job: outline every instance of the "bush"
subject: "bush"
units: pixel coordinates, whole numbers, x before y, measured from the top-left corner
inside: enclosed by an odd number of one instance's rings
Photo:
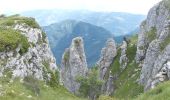
[[[24,83],[23,84],[26,88],[30,90],[37,96],[39,96],[40,92],[40,89],[38,80],[36,79],[32,76],[26,76],[24,79]]]
[[[83,77],[79,76],[78,75],[77,80],[80,84],[79,93],[80,91],[80,96],[86,97],[90,97],[91,99],[95,99],[94,98],[99,96],[101,93],[100,94],[101,90],[101,87],[103,83],[102,81],[98,79],[98,70],[94,69],[90,69],[92,70],[88,73],[87,77]]]
[[[59,83],[59,73],[56,69],[55,71],[50,70],[50,66],[48,62],[46,61],[42,64],[44,65],[43,69],[43,73],[44,73],[43,77],[47,84],[50,85],[50,86],[56,88],[54,87],[58,87]],[[49,73],[50,77],[48,75]]]
[[[17,31],[12,29],[8,29],[0,27],[0,52],[6,51],[10,51],[16,49],[19,45],[20,43],[21,47],[21,52],[22,54],[26,52],[27,52],[28,48],[29,48],[29,44],[27,38]]]

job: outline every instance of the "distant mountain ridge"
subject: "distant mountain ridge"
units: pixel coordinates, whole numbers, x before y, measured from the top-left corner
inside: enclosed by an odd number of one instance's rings
[[[131,31],[134,31],[145,18],[147,16],[134,14],[119,12],[97,12],[85,10],[74,10],[76,11],[68,10],[58,10],[54,9],[52,10],[42,10],[23,12],[22,15],[27,16],[34,17],[38,21],[41,26],[45,26],[49,25],[53,23],[57,23],[62,21],[65,20],[69,19],[74,20],[86,22],[92,24],[103,27],[108,30],[113,34],[116,36],[124,35],[129,34],[130,34]]]
[[[85,52],[87,57],[87,61],[89,65],[90,66],[94,64],[99,58],[100,52],[101,50],[108,38],[113,38],[113,36],[110,32],[105,29],[101,27],[96,26],[85,22],[72,20],[64,20],[66,21],[62,21],[62,22],[49,25],[50,26],[43,27],[44,31],[46,32],[49,39],[50,44],[52,48],[52,50],[57,60],[57,61],[59,65],[61,60],[62,54],[63,54],[65,49],[69,47],[70,44],[72,39],[79,36],[83,37],[85,45]]]

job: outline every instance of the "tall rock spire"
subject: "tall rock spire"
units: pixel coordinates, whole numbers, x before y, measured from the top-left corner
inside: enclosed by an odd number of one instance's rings
[[[70,47],[66,49],[62,57],[61,66],[61,79],[63,82],[63,84],[70,92],[75,93],[77,92],[80,86],[81,85],[77,82],[76,81],[76,77],[79,76],[85,76],[88,70],[87,65],[86,58],[85,54],[84,49],[83,39],[81,37],[77,37],[73,39]]]

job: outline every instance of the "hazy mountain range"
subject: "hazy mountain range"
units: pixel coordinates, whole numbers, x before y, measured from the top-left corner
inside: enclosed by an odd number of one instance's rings
[[[72,39],[79,36],[83,37],[84,41],[85,48],[85,52],[87,57],[87,61],[89,65],[91,65],[95,63],[98,59],[100,54],[101,48],[103,48],[107,39],[109,38],[113,38],[113,36],[110,32],[103,28],[84,22],[72,20],[66,20],[59,23],[52,24],[48,26],[44,27],[43,28],[47,34],[53,52],[56,58],[58,64],[59,63],[60,63],[62,55],[63,54],[65,49],[69,47],[70,44]]]
[[[86,22],[92,24],[103,27],[108,30],[113,34],[116,36],[121,35],[129,34],[129,33],[137,28],[139,28],[138,27],[142,20],[144,20],[146,16],[142,15],[133,14],[120,12],[97,12],[85,10],[62,10],[54,9],[52,10],[39,10],[23,12],[22,15],[27,16],[34,17],[38,21],[41,26],[45,26],[49,25],[53,23],[60,22],[64,20],[68,20],[68,19],[80,21]]]

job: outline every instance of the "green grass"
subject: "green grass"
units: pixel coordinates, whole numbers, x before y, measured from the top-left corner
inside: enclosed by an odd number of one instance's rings
[[[138,68],[138,64],[136,64],[134,60],[135,56],[135,52],[134,51],[136,50],[136,46],[134,45],[130,46],[128,46],[127,51],[127,56],[129,60],[128,64],[125,70],[119,75],[118,80],[116,80],[116,86],[117,88],[114,94],[114,97],[122,99],[128,99],[133,98],[143,92],[143,87],[139,85],[136,81],[139,77],[140,73],[140,69]]]
[[[166,38],[160,45],[161,50],[163,50],[167,47],[166,46],[170,44],[170,33]]]
[[[64,60],[67,61],[69,60],[69,51],[68,51],[64,53]]]
[[[5,17],[0,19],[0,26],[12,26],[18,23],[24,23],[33,28],[40,28],[40,27],[37,22],[36,22],[34,18],[20,17],[22,16],[16,15],[12,15],[14,16]]]
[[[127,48],[127,57],[129,61],[128,60],[128,64],[126,68],[126,69],[121,72],[120,71],[120,66],[119,62],[120,56],[120,50],[118,50],[118,54],[114,60],[113,64],[111,66],[111,70],[113,75],[117,74],[118,75],[118,79],[114,81],[116,88],[116,89],[113,96],[115,97],[113,98],[120,98],[117,100],[121,99],[125,99],[127,100],[127,99],[131,100],[133,98],[137,96],[141,93],[143,93],[143,86],[141,86],[136,82],[139,77],[140,73],[140,68],[138,68],[138,64],[135,63],[134,58],[135,60],[136,50],[137,36],[134,35],[134,36],[129,39],[130,41]]]
[[[155,38],[156,40],[156,31],[157,33],[156,27],[152,27],[150,30],[150,31],[147,32],[146,35],[149,42],[152,42]]]
[[[27,38],[21,34],[19,34],[21,33],[17,31],[9,28],[8,29],[1,27],[0,28],[0,52],[6,51],[6,50],[8,51],[16,49],[19,45],[20,43],[21,45],[20,55],[21,54],[22,54],[26,52],[27,52],[28,48],[29,48],[29,44]]]
[[[0,83],[2,87],[0,87],[0,93],[4,94],[0,96],[0,100],[84,100],[86,99],[81,99],[75,96],[69,92],[62,86],[56,87],[58,88],[53,88],[44,84],[44,82],[38,81],[38,85],[39,85],[40,92],[38,96],[30,89],[24,85],[24,84],[19,81],[19,79],[15,79],[13,83],[6,83],[5,81],[5,83],[0,80]],[[31,98],[27,97],[30,96],[31,96]],[[34,84],[33,82],[32,84]]]
[[[159,84],[156,88],[152,89],[147,92],[143,94],[142,94],[135,99],[133,100],[170,100],[170,81],[166,81],[168,82],[165,82],[161,84]]]
[[[119,61],[121,54],[121,50],[119,48],[117,51],[117,56],[115,57],[113,62],[111,66],[111,71],[113,75],[121,73],[120,72],[120,66]]]

